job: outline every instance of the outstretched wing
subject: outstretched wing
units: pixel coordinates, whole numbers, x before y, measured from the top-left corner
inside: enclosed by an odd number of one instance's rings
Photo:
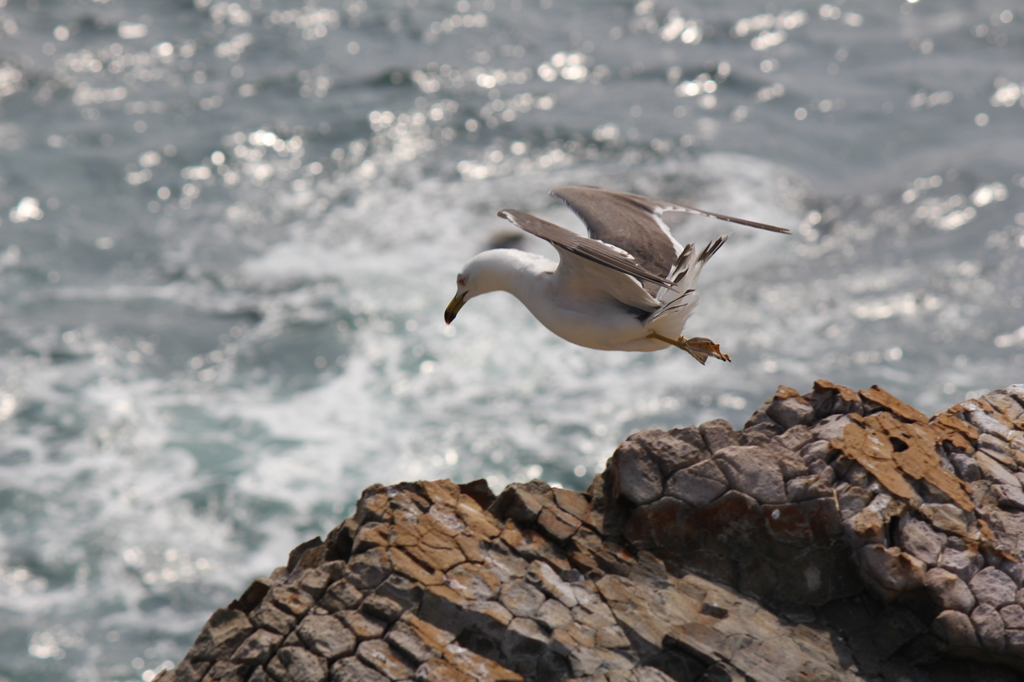
[[[591,238],[617,247],[632,255],[644,270],[666,278],[683,249],[671,234],[661,215],[668,211],[686,212],[788,235],[787,229],[632,194],[607,190],[590,186],[566,186],[554,190],[550,193],[565,202],[583,221]]]
[[[663,286],[671,286],[672,282],[662,275],[650,272],[630,253],[618,246],[582,236],[567,229],[522,211],[511,209],[504,209],[498,212],[498,216],[507,219],[514,225],[525,231],[549,242],[561,250],[633,277],[640,280]],[[664,274],[668,274],[667,268]]]
[[[617,247],[632,255],[638,264],[648,271],[662,277],[666,277],[683,248],[672,236],[659,215],[671,205],[641,196],[611,191],[589,186],[566,186],[554,190],[550,193],[565,202],[583,221],[591,238]]]

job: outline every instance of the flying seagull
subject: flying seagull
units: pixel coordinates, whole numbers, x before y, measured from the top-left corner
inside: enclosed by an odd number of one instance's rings
[[[676,241],[660,216],[671,211],[690,213],[788,235],[787,229],[640,196],[588,186],[564,186],[550,192],[576,213],[586,225],[589,238],[514,208],[501,210],[497,214],[522,230],[550,242],[560,255],[558,264],[540,255],[503,247],[482,252],[468,262],[457,277],[457,293],[445,310],[445,322],[450,324],[469,299],[494,291],[506,291],[520,300],[541,323],[557,335],[577,345],[601,350],[656,351],[671,345],[686,351],[703,365],[709,357],[731,361],[709,338],[682,338],[683,327],[700,300],[696,284],[705,263],[722,247],[729,235],[719,236],[698,253],[692,243],[685,246]]]

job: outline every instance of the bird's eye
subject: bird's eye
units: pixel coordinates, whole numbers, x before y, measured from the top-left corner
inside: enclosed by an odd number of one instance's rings
[[[457,280],[457,285],[461,287],[465,285],[466,281],[464,277],[458,277]]]

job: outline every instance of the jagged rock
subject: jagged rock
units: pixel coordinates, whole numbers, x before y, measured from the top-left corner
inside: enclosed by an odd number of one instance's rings
[[[956,575],[940,568],[932,568],[925,574],[925,584],[933,601],[944,610],[950,609],[968,613],[972,611],[977,601],[967,584]]]
[[[969,582],[969,587],[979,603],[988,605],[997,608],[1013,603],[1016,599],[1017,587],[1011,578],[995,567],[988,567],[979,571]]]
[[[798,680],[1014,679],[1008,670],[1024,671],[1024,384],[961,403],[930,419],[876,386],[861,392],[820,380],[808,394],[782,387],[736,432],[724,419],[668,431],[644,430],[623,442],[586,494],[553,488],[541,481],[511,485],[496,497],[481,480],[460,486],[444,481],[373,486],[363,493],[354,515],[325,536],[296,547],[284,568],[254,582],[229,608],[216,611],[181,664],[159,681],[348,682],[492,680],[685,681],[748,680],[763,682]]]

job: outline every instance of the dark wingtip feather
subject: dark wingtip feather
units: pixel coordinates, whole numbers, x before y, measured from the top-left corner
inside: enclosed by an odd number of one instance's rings
[[[704,263],[708,261],[724,244],[728,240],[728,235],[723,235],[708,244],[698,258],[699,262]]]

